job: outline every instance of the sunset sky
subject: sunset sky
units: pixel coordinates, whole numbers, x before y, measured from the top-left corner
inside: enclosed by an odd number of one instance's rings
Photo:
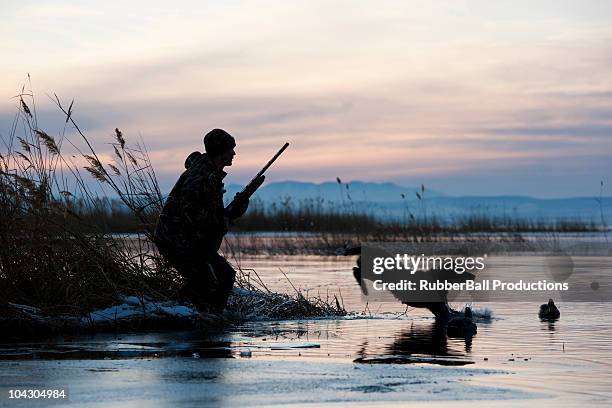
[[[226,182],[244,183],[287,140],[291,147],[269,174],[269,180],[331,181],[338,176],[344,180],[391,181],[404,185],[424,185],[453,195],[506,194],[558,197],[598,194],[600,179],[612,185],[612,2],[606,1],[228,1],[218,2],[186,1],[41,1],[0,1],[0,134],[8,134],[16,109],[16,96],[30,73],[42,124],[50,134],[60,129],[61,117],[45,94],[56,93],[68,103],[75,98],[74,118],[101,147],[118,126],[128,138],[144,137],[165,191],[182,170],[184,158],[193,150],[202,150],[202,135],[215,126],[228,130],[238,139],[237,157]]]

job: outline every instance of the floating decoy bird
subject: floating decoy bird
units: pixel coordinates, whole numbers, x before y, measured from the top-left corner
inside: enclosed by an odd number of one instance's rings
[[[465,308],[464,316],[455,317],[449,320],[447,326],[447,335],[450,337],[462,337],[471,336],[477,333],[477,328],[476,324],[472,321],[472,312],[470,306]]]
[[[551,299],[550,298],[547,304],[542,304],[540,307],[538,315],[540,319],[558,319],[560,316],[560,312],[559,310],[554,303],[555,302]]]

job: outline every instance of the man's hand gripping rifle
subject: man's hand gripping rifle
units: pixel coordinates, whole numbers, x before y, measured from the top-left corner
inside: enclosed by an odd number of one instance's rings
[[[263,183],[265,179],[264,173],[288,147],[290,143],[286,142],[279,150],[256,175],[246,186],[241,192],[236,193],[234,198],[225,209],[227,216],[232,220],[241,217],[247,210],[250,198]]]

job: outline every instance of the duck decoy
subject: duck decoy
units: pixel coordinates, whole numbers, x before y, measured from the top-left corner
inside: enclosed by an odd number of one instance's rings
[[[550,298],[547,304],[542,304],[540,307],[538,315],[540,319],[558,319],[560,316],[560,312],[559,310],[554,303],[555,302],[551,299]]]
[[[477,328],[476,324],[472,321],[472,312],[470,306],[465,308],[464,316],[460,316],[452,318],[448,321],[447,326],[447,335],[450,337],[462,337],[471,336],[477,333]]]

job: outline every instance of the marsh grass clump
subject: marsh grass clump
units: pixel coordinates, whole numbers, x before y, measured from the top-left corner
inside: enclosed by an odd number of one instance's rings
[[[327,292],[324,299],[319,293],[312,295],[307,291],[305,293],[294,285],[282,269],[278,272],[284,276],[292,290],[287,293],[280,293],[270,290],[255,269],[241,267],[240,255],[244,252],[239,243],[233,245],[226,242],[225,253],[237,268],[235,287],[228,300],[227,308],[233,319],[238,321],[249,320],[273,320],[336,317],[348,315],[343,303],[341,292],[338,288],[338,295]]]
[[[18,110],[10,134],[1,138],[3,147],[0,156],[0,295],[4,304],[1,309],[6,316],[9,304],[21,304],[36,308],[46,315],[77,315],[116,303],[126,293],[142,297],[146,295],[171,296],[180,281],[156,254],[148,238],[161,204],[161,197],[146,151],[139,146],[130,149],[117,129],[113,145],[116,155],[114,162],[108,165],[110,173],[72,117],[72,102],[67,110],[56,96],[55,102],[65,117],[64,127],[56,136],[39,126],[33,93],[22,90],[18,98]],[[137,238],[127,241],[118,238],[82,215],[104,212],[105,197],[95,192],[97,186],[88,181],[83,169],[98,182],[109,186],[139,220]]]
[[[279,293],[271,291],[253,269],[243,271],[240,267],[236,287],[228,301],[228,309],[236,320],[276,320],[346,316],[347,312],[344,307],[340,292],[331,295],[327,293],[325,299],[319,295],[312,296],[295,287],[284,273],[280,271],[286,278],[293,290],[288,293]]]
[[[323,299],[319,297],[307,297],[301,292],[294,295],[284,293],[268,292],[260,290],[243,290],[235,291],[228,300],[228,309],[232,315],[238,320],[272,320],[318,318],[344,316],[348,313],[335,295],[332,299]]]

